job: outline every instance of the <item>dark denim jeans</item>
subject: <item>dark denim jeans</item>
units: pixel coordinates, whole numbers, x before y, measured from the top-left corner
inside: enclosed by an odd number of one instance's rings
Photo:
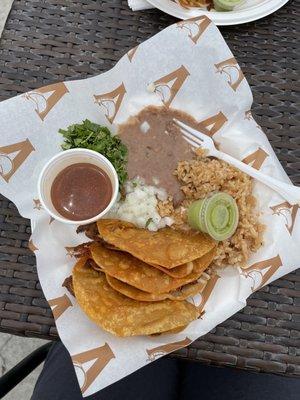
[[[231,368],[219,368],[173,358],[162,358],[141,369],[118,382],[91,396],[84,398],[88,400],[198,400],[300,400],[300,379],[259,373],[253,373]],[[83,400],[70,357],[66,349],[60,342],[52,346],[45,363],[44,367],[35,387],[31,400]]]

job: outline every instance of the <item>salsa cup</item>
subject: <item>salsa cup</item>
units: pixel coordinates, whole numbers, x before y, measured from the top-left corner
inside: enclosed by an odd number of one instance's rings
[[[119,188],[118,176],[114,167],[110,161],[103,155],[92,150],[78,148],[64,151],[54,156],[45,164],[39,176],[38,183],[38,196],[43,207],[55,220],[68,224],[81,225],[94,222],[104,216],[111,208],[117,199]],[[112,194],[110,202],[105,209],[98,214],[88,219],[76,221],[63,217],[55,208],[52,202],[51,195],[51,188],[54,180],[60,172],[69,166],[78,163],[89,163],[97,166],[107,173],[112,185]]]

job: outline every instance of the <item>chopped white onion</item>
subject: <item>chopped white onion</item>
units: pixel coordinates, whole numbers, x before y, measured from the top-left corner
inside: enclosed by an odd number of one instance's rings
[[[124,200],[119,199],[107,215],[106,217],[123,220],[132,223],[141,228],[146,228],[149,230],[154,231],[172,225],[174,222],[172,218],[168,217],[161,217],[156,208],[158,200],[166,200],[168,196],[165,189],[159,188],[152,186],[145,185],[144,181],[140,178],[137,178],[131,181],[127,181],[124,187],[126,195]]]
[[[150,127],[149,123],[146,121],[144,121],[140,126],[140,131],[141,129],[142,133],[146,134],[149,131]]]

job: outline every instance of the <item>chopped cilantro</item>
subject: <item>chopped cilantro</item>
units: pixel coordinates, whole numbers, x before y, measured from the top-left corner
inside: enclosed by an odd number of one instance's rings
[[[126,165],[127,163],[127,149],[118,136],[112,136],[110,130],[106,127],[94,123],[86,119],[80,124],[75,124],[70,126],[66,129],[60,129],[59,132],[64,136],[64,142],[61,147],[64,150],[75,148],[85,148],[99,152],[109,159],[115,168],[119,178],[120,187],[126,181],[127,177]]]
[[[149,226],[152,221],[153,223],[153,219],[151,218],[149,218],[146,223],[145,226],[145,228],[149,228],[147,227]]]

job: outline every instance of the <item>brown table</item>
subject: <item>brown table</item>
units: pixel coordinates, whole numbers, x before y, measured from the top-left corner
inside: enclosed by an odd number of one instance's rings
[[[57,81],[87,77],[108,70],[127,51],[172,23],[175,19],[156,10],[132,13],[125,0],[15,0],[12,11],[0,42],[0,100]],[[281,162],[294,183],[300,184],[300,146],[299,115],[296,108],[297,94],[297,25],[299,21],[300,2],[292,1],[274,15],[254,23],[220,29],[240,64],[253,90],[254,98],[253,113],[265,131]],[[292,375],[300,375],[300,335],[299,331],[300,295],[300,272],[299,270],[257,291],[248,299],[248,306],[187,348],[178,351],[175,355],[208,363]],[[34,254],[27,248],[30,232],[30,223],[19,215],[13,204],[0,196],[0,331],[25,336],[56,339],[57,335],[51,311],[41,289],[36,271]]]

